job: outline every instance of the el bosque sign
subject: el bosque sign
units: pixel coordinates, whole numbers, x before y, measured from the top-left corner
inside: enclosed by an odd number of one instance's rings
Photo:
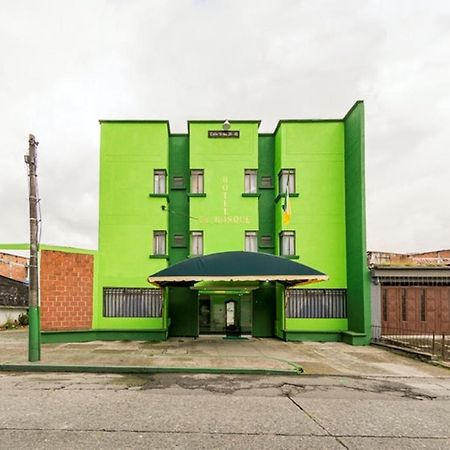
[[[241,133],[237,130],[209,130],[208,133],[208,138],[239,138]]]

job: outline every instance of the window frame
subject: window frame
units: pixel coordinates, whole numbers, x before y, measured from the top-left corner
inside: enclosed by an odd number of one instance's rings
[[[171,188],[174,190],[180,190],[185,189],[185,181],[184,176],[180,175],[176,175],[172,176],[172,184]]]
[[[195,194],[204,194],[205,192],[205,184],[204,173],[204,169],[191,169],[190,172],[190,193]],[[201,190],[198,184],[198,180],[201,180]],[[195,178],[197,181],[195,188],[194,190],[194,182]]]
[[[190,256],[203,256],[204,254],[204,232],[201,230],[191,230],[190,233]],[[196,252],[193,251],[197,249],[195,249],[194,246],[194,237],[197,238],[201,238],[201,252],[196,251]]]
[[[163,230],[154,230],[153,233],[153,251],[152,255],[155,256],[167,256],[167,231]],[[158,238],[162,238],[161,237],[163,238],[163,253],[159,252]]]
[[[141,288],[119,287],[103,287],[103,301],[102,316],[106,318],[161,318],[163,315],[163,294],[162,289],[156,288]]]
[[[249,252],[258,252],[258,231],[256,230],[246,230],[244,234],[244,251]],[[254,250],[248,249],[247,246],[247,238],[254,238]]]
[[[167,193],[167,173],[166,169],[154,169],[153,172],[153,193],[157,195],[166,195]],[[161,192],[161,189],[161,177],[163,182],[163,188]]]
[[[280,256],[290,257],[295,256],[296,256],[296,232],[293,230],[284,230],[279,233],[279,243],[280,247],[279,250]],[[285,238],[291,238],[293,243],[292,249],[290,245],[289,246],[289,252],[288,253],[284,253],[284,247],[283,242]]]
[[[284,168],[286,169],[281,169],[278,175],[278,182],[279,194],[282,195],[286,193],[286,187],[287,183],[283,182],[286,175],[288,176],[289,190],[289,194],[293,194],[296,193],[296,172],[295,168]]]
[[[256,169],[244,169],[244,193],[249,194],[257,194],[258,190],[258,170]]]

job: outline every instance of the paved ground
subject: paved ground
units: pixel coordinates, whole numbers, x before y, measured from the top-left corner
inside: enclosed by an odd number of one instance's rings
[[[0,448],[35,449],[137,449],[141,448],[164,449],[178,448],[201,449],[450,449],[450,377],[444,371],[441,376],[383,377],[328,376],[264,377],[196,374],[192,375],[161,374],[148,376],[77,374],[28,374],[0,373]]]
[[[155,367],[224,368],[292,369],[297,365],[301,365],[306,374],[329,375],[384,376],[407,376],[430,377],[442,375],[450,375],[450,371],[397,355],[373,346],[355,347],[340,343],[306,343],[285,342],[275,339],[226,340],[215,336],[196,339],[188,338],[172,338],[165,342],[155,343],[150,342],[120,341],[56,344],[46,344],[42,346],[42,364],[102,366],[102,365]],[[9,363],[27,363],[27,331],[0,331],[0,364]]]
[[[174,339],[161,343],[131,342],[94,342],[82,344],[55,344],[42,346],[42,364],[110,365],[160,367],[190,367],[291,368],[299,363],[306,370],[304,375],[263,377],[197,374],[111,375],[52,373],[0,373],[0,448],[76,449],[101,448],[274,449],[412,449],[450,449],[450,371],[392,353],[377,347],[353,347],[340,343],[287,343],[273,339],[225,340],[214,336],[198,339]],[[27,363],[27,333],[23,331],[0,332],[0,363]]]

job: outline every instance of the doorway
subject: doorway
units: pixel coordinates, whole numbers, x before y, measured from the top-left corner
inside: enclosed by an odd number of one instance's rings
[[[252,294],[237,294],[233,293],[221,294],[199,294],[199,299],[198,303],[199,311],[199,334],[214,334],[225,335],[226,331],[226,302],[230,300],[234,301],[236,305],[236,312],[241,334],[252,335]]]

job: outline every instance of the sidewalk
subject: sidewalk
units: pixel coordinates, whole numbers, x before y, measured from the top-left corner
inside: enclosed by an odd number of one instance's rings
[[[296,375],[302,372],[308,375],[323,375],[420,377],[449,376],[449,371],[372,346],[356,347],[342,343],[286,342],[276,339],[251,338],[243,340],[225,340],[220,336],[203,336],[199,338],[171,338],[167,341],[161,342],[126,341],[99,341],[79,343],[43,344],[41,352],[41,362],[28,363],[28,330],[0,331],[0,370],[16,370],[52,371],[105,372],[147,372],[247,373],[260,374]]]

